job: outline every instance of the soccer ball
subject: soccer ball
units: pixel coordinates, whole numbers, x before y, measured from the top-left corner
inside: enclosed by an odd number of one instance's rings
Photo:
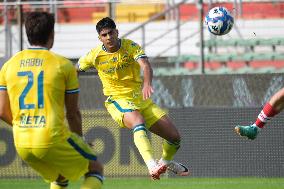
[[[234,24],[234,19],[231,15],[229,11],[224,7],[215,7],[211,9],[210,10],[206,16],[205,19],[205,23],[210,33],[211,33],[215,35],[224,35],[230,32]]]

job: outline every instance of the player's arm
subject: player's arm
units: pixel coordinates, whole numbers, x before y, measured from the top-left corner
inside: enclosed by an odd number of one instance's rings
[[[82,120],[80,111],[79,106],[79,86],[77,74],[76,70],[73,66],[71,62],[68,63],[70,64],[66,64],[63,70],[64,70],[66,74],[66,78],[67,84],[66,82],[65,96],[65,100],[66,116],[71,133],[72,132],[76,133],[80,136],[82,136]]]
[[[79,59],[76,65],[77,72],[84,72],[93,67],[93,65],[94,53],[92,49],[90,52],[89,52],[85,55],[79,58]]]
[[[66,117],[71,131],[72,132],[76,133],[80,136],[82,136],[82,120],[80,111],[78,103],[79,99],[79,93],[74,93],[70,94],[66,93],[65,96]]]
[[[143,98],[144,100],[150,98],[152,94],[154,91],[152,85],[152,83],[153,71],[149,61],[147,57],[142,57],[144,58],[139,58],[137,61],[139,64],[143,72],[143,90],[142,88]]]
[[[7,91],[8,90],[0,90],[0,118],[7,123],[12,126],[12,115],[10,106],[10,102],[9,97]]]

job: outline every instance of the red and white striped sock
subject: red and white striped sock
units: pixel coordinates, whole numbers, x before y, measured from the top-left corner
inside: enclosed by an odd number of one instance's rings
[[[256,119],[255,125],[259,127],[259,128],[263,128],[266,123],[273,117],[277,114],[280,113],[274,109],[269,103],[266,103],[262,110],[258,116],[257,121]]]

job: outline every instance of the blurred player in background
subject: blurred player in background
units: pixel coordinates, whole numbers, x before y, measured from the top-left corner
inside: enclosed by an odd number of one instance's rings
[[[284,88],[282,88],[282,89],[275,93],[267,103],[266,103],[261,111],[258,116],[254,124],[247,126],[237,126],[236,125],[235,130],[239,135],[247,137],[247,138],[252,140],[255,139],[260,131],[269,120],[276,115],[282,111],[284,107]]]
[[[118,38],[118,31],[115,22],[111,19],[107,17],[102,19],[97,23],[96,28],[99,38],[102,43],[79,59],[78,66],[78,71],[85,71],[92,67],[96,68],[103,85],[103,89],[104,95],[108,97],[105,103],[106,108],[113,118],[121,127],[125,127],[132,130],[135,144],[143,158],[147,166],[152,179],[160,179],[160,175],[168,169],[179,175],[185,176],[189,174],[188,168],[181,164],[172,160],[180,146],[180,136],[176,128],[170,119],[162,109],[152,102],[150,98],[154,91],[152,87],[152,69],[147,57],[141,47],[131,40]],[[158,162],[154,159],[151,145],[147,135],[147,130],[165,139],[163,145],[163,150],[162,157]],[[142,82],[140,74],[140,69],[142,69],[144,78]]]
[[[50,51],[53,45],[54,39],[54,15],[43,12],[32,12],[27,15],[25,23],[26,32],[28,40],[31,46],[27,49],[17,53],[3,65],[0,74],[0,117],[13,127],[14,142],[18,153],[20,157],[43,177],[46,181],[51,182],[50,189],[60,189],[67,188],[68,184],[68,180],[76,180],[85,174],[85,179],[82,185],[81,189],[100,189],[103,181],[103,167],[97,160],[96,156],[88,145],[82,140],[82,123],[80,111],[78,106],[79,88],[77,72],[71,62],[65,58]],[[65,123],[64,106],[66,109],[66,115],[70,130],[68,128]]]

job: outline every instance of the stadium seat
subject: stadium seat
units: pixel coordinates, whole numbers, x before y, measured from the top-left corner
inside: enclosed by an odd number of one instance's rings
[[[237,44],[237,40],[236,39],[224,40],[208,39],[210,40],[205,40],[204,43],[204,47],[210,48],[218,46],[224,47],[229,46],[235,46]],[[200,43],[199,42],[195,45],[200,46]]]
[[[255,68],[254,73],[275,73],[275,72],[277,69],[273,67],[272,67],[268,66],[270,67],[265,67],[256,69]]]
[[[191,54],[192,55],[182,55],[178,57],[173,57],[171,58],[171,62],[181,62],[179,63],[183,62],[190,61],[196,62],[199,62],[200,58],[200,57],[199,55],[195,55]]]
[[[264,45],[262,46],[270,45],[268,46],[273,45],[280,45],[280,38],[272,38],[268,39],[259,39],[259,45]]]
[[[284,38],[279,38],[279,45],[284,45]]]
[[[215,39],[211,39],[209,40],[205,40],[204,43],[204,47],[205,47],[209,48],[217,45],[217,41]],[[200,44],[198,41],[197,46],[200,46]]]
[[[246,19],[254,19],[273,18],[284,18],[283,11],[284,2],[278,1],[264,1],[258,0],[260,1],[242,1],[242,9],[241,14],[237,13],[241,18]],[[187,4],[183,4],[180,8],[180,16],[181,20],[196,19],[198,19],[198,9],[197,9],[195,4],[193,3],[185,3]],[[234,9],[232,2],[220,1],[216,1],[213,5],[217,6],[222,6],[226,7],[230,10]],[[208,4],[204,3],[205,12],[209,9],[212,2]]]
[[[252,48],[256,46],[271,46],[284,45],[284,38],[271,38],[267,39],[258,38],[254,39],[233,39],[219,40],[213,39],[205,40],[204,43],[204,47],[210,48],[215,47],[231,47],[229,46],[235,47],[239,46],[240,47],[250,47]],[[197,43],[197,46],[200,46],[200,43]]]
[[[255,60],[273,60],[274,54],[275,53],[268,52],[266,53],[252,53],[252,61]]]
[[[102,12],[93,12],[92,15],[92,22],[95,23],[96,23],[101,19],[110,15],[107,14],[109,14],[108,11],[104,11]]]
[[[178,68],[174,68],[168,71],[172,74],[170,75],[189,75],[190,73],[191,72],[187,69],[180,67]]]
[[[255,46],[259,44],[259,39],[237,39],[236,41],[236,45],[239,46]]]
[[[227,67],[229,68],[233,71],[238,69],[243,68],[248,66],[248,63],[244,61],[228,61],[226,64]]]
[[[119,22],[142,22],[146,21],[152,17],[152,16],[161,12],[165,9],[164,4],[158,4],[160,3],[153,4],[147,3],[142,6],[140,4],[136,5],[138,4],[117,3],[115,7],[116,17],[116,21]],[[164,17],[159,18],[162,19],[164,19]]]
[[[255,73],[256,69],[252,68],[248,66],[247,67],[243,67],[234,71],[234,73],[240,74],[249,73]]]
[[[205,57],[205,61],[211,62],[211,61],[226,62],[231,60],[232,59],[232,55],[230,53],[226,54],[217,54],[209,53],[211,54],[206,54]]]
[[[86,6],[78,6],[78,3],[73,3],[70,1],[64,1],[64,6],[65,4],[66,8],[60,8],[58,14],[58,21],[60,22],[79,23],[85,23],[83,22],[89,23],[94,22],[94,13],[98,14],[105,13],[107,13],[103,15],[108,15],[108,5],[106,4],[94,4],[94,5],[90,7]],[[99,16],[97,20],[103,18]],[[84,4],[84,2],[81,3]]]
[[[153,74],[156,76],[167,75],[168,71],[168,69],[166,68],[157,68],[153,69]]]
[[[206,74],[227,74],[231,72],[230,68],[223,66],[219,68],[214,70],[206,68],[205,71]]]
[[[280,65],[279,62],[271,61],[259,60],[255,60],[253,61],[252,61],[249,63],[250,67],[258,69],[256,68],[262,68],[271,67],[275,69],[278,68],[284,67],[284,61],[281,67],[281,63]]]
[[[185,66],[183,67],[189,70],[194,70],[198,68],[198,63],[196,62],[190,61],[186,61],[183,65]]]
[[[252,60],[253,58],[254,53],[250,52],[246,53],[234,54],[231,55],[232,58],[230,59],[233,61],[243,61],[248,62]]]
[[[216,70],[221,68],[225,66],[224,65],[222,62],[216,61],[212,61],[208,62],[205,62],[205,68],[211,70]]]
[[[280,60],[284,61],[284,53],[273,53],[272,55],[274,60]]]
[[[187,69],[182,67],[177,67],[179,68],[155,68],[154,71],[154,75],[157,76],[165,76],[180,75],[189,75],[193,73],[192,71],[191,73],[191,71]]]
[[[227,40],[217,40],[216,42],[218,46],[228,47],[229,46],[236,46],[238,41],[238,39],[229,39]]]

